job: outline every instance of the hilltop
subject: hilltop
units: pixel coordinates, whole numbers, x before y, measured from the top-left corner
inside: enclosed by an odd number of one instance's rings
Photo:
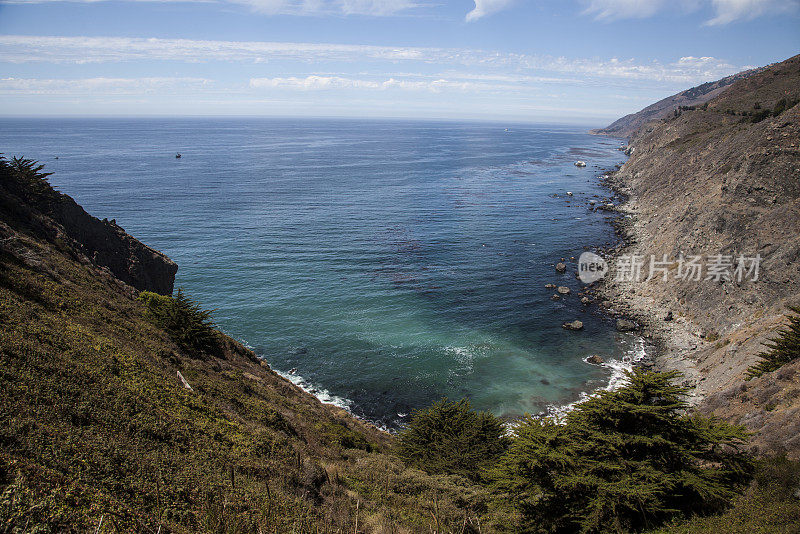
[[[712,82],[708,82],[667,97],[652,104],[635,113],[629,114],[615,121],[605,128],[593,130],[591,133],[616,137],[629,137],[649,121],[663,118],[679,107],[694,107],[699,106],[719,95],[736,82],[758,73],[769,67],[762,67],[744,71]]]

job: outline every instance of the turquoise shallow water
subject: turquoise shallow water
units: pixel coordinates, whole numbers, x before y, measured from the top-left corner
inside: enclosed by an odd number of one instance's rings
[[[634,348],[634,339],[619,336],[609,321],[583,309],[574,293],[580,287],[572,275],[557,275],[552,266],[562,257],[578,256],[585,247],[614,241],[613,232],[601,213],[590,212],[585,203],[593,195],[606,195],[596,177],[624,159],[615,140],[593,137],[574,127],[483,124],[394,121],[247,119],[1,120],[0,151],[46,162],[53,184],[98,217],[113,218],[132,235],[171,256],[180,266],[177,283],[206,307],[215,309],[214,318],[225,331],[248,344],[282,373],[297,368],[296,380],[324,397],[347,404],[354,413],[391,427],[402,422],[409,411],[443,397],[470,397],[476,407],[509,417],[574,401],[582,391],[606,385],[612,370],[586,364],[582,359],[591,353],[618,357]],[[574,294],[559,302],[551,302],[546,282],[571,286]],[[565,332],[560,323],[577,318],[585,322],[584,332]],[[587,168],[575,168],[575,159],[587,160]]]

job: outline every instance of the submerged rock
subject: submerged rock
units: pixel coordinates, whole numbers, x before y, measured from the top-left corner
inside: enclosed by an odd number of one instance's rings
[[[561,326],[565,329],[575,331],[583,329],[583,323],[579,320],[574,320],[576,321],[568,322],[565,323]]]
[[[567,295],[571,293],[571,289],[565,286],[560,286],[557,288],[557,292],[562,295]]]

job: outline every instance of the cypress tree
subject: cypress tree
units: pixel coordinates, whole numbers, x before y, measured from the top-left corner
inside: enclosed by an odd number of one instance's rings
[[[739,449],[747,434],[741,427],[686,413],[687,389],[674,383],[678,373],[657,373],[637,370],[627,374],[628,384],[614,392],[605,392],[579,405],[565,417],[563,424],[549,419],[525,418],[515,430],[511,448],[491,471],[496,488],[505,494],[520,511],[529,532],[632,532],[654,527],[673,517],[715,512],[724,509],[751,477],[751,459]]]

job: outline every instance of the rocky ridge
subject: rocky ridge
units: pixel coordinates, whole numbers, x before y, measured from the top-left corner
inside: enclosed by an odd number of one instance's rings
[[[688,107],[701,105],[720,94],[737,81],[762,71],[765,67],[740,72],[713,82],[708,82],[672,95],[646,107],[638,112],[627,115],[617,120],[605,128],[593,130],[592,133],[617,137],[627,137],[633,134],[646,123],[653,120],[660,119],[673,112],[675,108],[682,106]]]

